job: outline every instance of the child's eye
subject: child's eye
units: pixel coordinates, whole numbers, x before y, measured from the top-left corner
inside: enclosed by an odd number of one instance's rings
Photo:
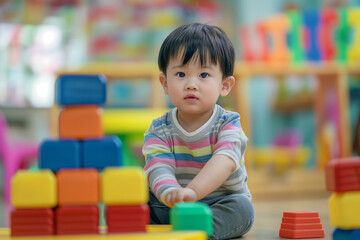
[[[185,73],[181,72],[178,72],[176,75],[176,76],[181,78],[185,77]]]
[[[200,76],[200,78],[206,78],[210,75],[207,73],[202,73],[198,76]]]

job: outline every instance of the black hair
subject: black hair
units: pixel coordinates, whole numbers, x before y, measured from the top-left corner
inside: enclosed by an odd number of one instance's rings
[[[233,45],[225,33],[220,27],[197,23],[184,25],[179,27],[169,34],[162,44],[159,52],[158,61],[159,69],[166,75],[166,69],[171,58],[175,57],[182,52],[183,65],[186,65],[195,55],[200,58],[200,62],[202,66],[206,66],[208,59],[214,64],[219,63],[224,78],[233,75],[235,57],[235,53]]]

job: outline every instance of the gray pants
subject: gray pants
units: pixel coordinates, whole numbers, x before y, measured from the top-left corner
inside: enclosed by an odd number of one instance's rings
[[[203,199],[199,201],[209,205],[213,213],[213,235],[208,238],[210,239],[227,239],[240,237],[249,231],[254,223],[255,215],[253,206],[249,198],[244,195],[238,194],[233,194],[229,195]],[[149,191],[149,203],[151,224],[169,224],[169,208],[160,202],[152,191]]]

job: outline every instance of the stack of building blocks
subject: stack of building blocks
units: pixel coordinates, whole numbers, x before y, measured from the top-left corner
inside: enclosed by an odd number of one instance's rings
[[[178,203],[170,210],[170,222],[174,230],[198,230],[205,231],[209,237],[213,234],[213,229],[212,212],[209,206],[206,204],[198,202],[184,202]]]
[[[327,190],[334,193],[329,197],[330,222],[336,228],[333,234],[333,240],[342,239],[350,239],[352,240],[359,239],[360,225],[360,157],[350,157],[348,158],[331,160],[326,166],[326,182]]]
[[[298,211],[294,212],[284,212],[283,215],[281,226],[279,233],[280,238],[281,237],[298,239],[301,238],[324,238],[325,235],[322,226],[318,212]]]
[[[105,205],[108,223],[108,232],[145,232],[146,226],[149,222],[148,197],[148,188],[146,176],[141,168],[128,168],[122,167],[122,154],[121,141],[116,137],[104,137],[102,126],[101,106],[106,100],[106,78],[101,75],[62,75],[56,81],[56,103],[64,107],[59,116],[59,139],[44,140],[40,147],[39,165],[40,171],[20,171],[16,173],[12,181],[12,202],[15,208],[11,215],[11,236],[45,235],[94,234],[99,234],[99,210],[97,206],[102,200]]]

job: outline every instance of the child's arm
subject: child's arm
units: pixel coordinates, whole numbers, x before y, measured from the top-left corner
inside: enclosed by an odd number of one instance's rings
[[[219,154],[213,156],[205,165],[202,169],[192,181],[184,188],[174,190],[170,192],[166,195],[165,200],[167,206],[172,207],[177,202],[191,201],[195,201],[199,200],[203,198],[215,190],[223,184],[229,177],[236,167],[235,161],[225,155]]]

